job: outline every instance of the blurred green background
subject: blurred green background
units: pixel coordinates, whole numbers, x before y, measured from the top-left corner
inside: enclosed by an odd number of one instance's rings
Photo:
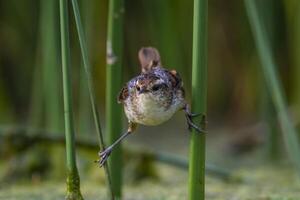
[[[10,199],[8,188],[18,184],[35,183],[40,184],[55,181],[63,184],[65,170],[63,141],[64,123],[63,114],[58,1],[26,0],[0,0],[0,163],[0,196],[8,194],[5,199]],[[284,170],[291,168],[286,156],[273,104],[266,86],[243,1],[237,0],[226,1],[218,0],[210,0],[208,22],[208,112],[207,161],[222,168],[236,170],[238,174],[245,169],[255,166],[264,178],[282,173],[274,170],[274,174],[265,174],[261,166],[271,166],[265,171],[272,172],[273,167],[284,165]],[[191,85],[192,37],[193,1],[167,0],[125,0],[123,83],[140,73],[137,53],[140,47],[153,46],[160,50],[163,66],[169,69],[175,69],[182,76],[189,101]],[[170,193],[175,193],[176,183],[186,182],[184,175],[174,176],[162,162],[157,162],[157,156],[149,156],[147,152],[178,154],[182,159],[187,156],[189,134],[187,130],[183,113],[179,113],[168,122],[156,127],[142,127],[125,142],[125,183],[134,183],[129,186],[129,196],[135,193],[135,184],[145,180],[160,181],[160,189],[169,184]],[[264,0],[257,2],[261,19],[266,30],[273,54],[288,102],[290,115],[295,126],[299,129],[300,112],[300,0]],[[73,13],[70,12],[72,74],[76,133],[79,139],[79,170],[87,189],[91,180],[100,188],[104,188],[103,172],[93,162],[97,157],[96,137],[80,53]],[[104,0],[79,1],[89,50],[101,120],[105,122],[105,96],[106,44],[108,1]],[[177,195],[178,199],[184,199],[186,187],[179,184],[181,194]],[[232,187],[219,182],[215,184],[221,188]],[[293,174],[288,174],[284,171],[282,176],[292,178]],[[270,135],[276,136],[274,141],[270,141]],[[213,189],[215,180],[209,180]],[[214,190],[208,189],[208,194],[214,194]],[[142,187],[153,186],[147,182]],[[225,194],[220,188],[216,193]],[[249,193],[255,191],[250,185]],[[21,186],[20,193],[26,195]],[[124,119],[124,131],[127,126]],[[282,183],[287,180],[278,179]],[[247,171],[246,176],[252,175]],[[174,166],[167,166],[173,170]]]

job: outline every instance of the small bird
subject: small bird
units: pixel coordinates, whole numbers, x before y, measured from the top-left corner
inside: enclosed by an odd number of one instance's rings
[[[159,51],[152,47],[144,47],[139,50],[138,55],[141,67],[141,74],[130,80],[121,90],[118,97],[118,102],[124,105],[124,110],[128,120],[128,131],[118,139],[110,146],[103,151],[99,153],[100,160],[98,160],[101,167],[106,162],[114,147],[135,130],[138,124],[149,126],[153,126],[161,124],[171,118],[177,111],[182,110],[184,111],[188,126],[189,129],[193,128],[199,132],[206,132],[198,127],[192,122],[192,118],[200,115],[191,113],[189,106],[185,99],[185,92],[183,87],[183,83],[178,73],[174,70],[168,70],[162,67]]]

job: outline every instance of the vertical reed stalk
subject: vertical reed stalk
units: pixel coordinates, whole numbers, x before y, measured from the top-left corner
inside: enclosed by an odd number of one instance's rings
[[[66,199],[71,200],[82,200],[83,198],[80,191],[80,180],[76,164],[75,139],[75,132],[73,122],[72,100],[71,85],[71,78],[70,57],[69,34],[68,13],[67,0],[60,0],[60,9],[61,41],[62,67],[63,81],[64,106],[65,122],[66,147],[67,169],[67,194]]]
[[[61,124],[60,111],[60,102],[58,98],[60,89],[58,91],[60,80],[58,75],[59,73],[59,64],[57,52],[58,48],[58,37],[56,27],[56,6],[58,6],[57,2],[53,0],[47,1],[41,1],[41,19],[40,23],[41,31],[42,61],[43,75],[44,98],[45,105],[45,115],[46,127],[48,131],[57,132],[59,129]]]
[[[86,74],[87,81],[89,90],[89,94],[92,107],[94,121],[96,128],[96,129],[98,136],[100,150],[104,150],[105,147],[102,133],[99,115],[95,100],[96,99],[95,97],[94,86],[90,69],[91,69],[91,66],[88,57],[88,50],[86,46],[86,42],[85,40],[83,28],[80,16],[79,8],[77,0],[72,0],[73,10],[75,18],[78,35],[79,39],[82,57]],[[112,187],[111,179],[109,169],[106,163],[105,162],[104,167],[106,176],[109,186],[111,197],[112,200],[114,200],[114,191]]]
[[[208,4],[207,0],[194,0],[193,34],[193,49],[192,72],[192,109],[193,113],[200,113],[206,116],[207,90],[207,20]],[[205,134],[197,132],[193,129],[190,141],[189,173],[189,200],[205,200]],[[200,126],[201,129],[206,130],[205,117],[202,117],[202,119],[194,119],[196,124]]]
[[[80,75],[79,94],[79,130],[81,135],[86,136],[91,136],[91,134],[86,134],[88,133],[92,133],[92,115],[92,111],[89,105],[90,104],[89,99],[89,92],[87,89],[88,85],[87,84],[87,80],[84,74],[85,74],[85,68],[86,67],[82,66],[79,71]],[[91,40],[90,41],[91,36],[93,19],[92,17],[93,13],[93,7],[95,6],[93,1],[83,1],[79,2],[79,8],[82,8],[83,23],[87,24],[81,28],[85,31],[87,51],[90,52],[89,48]]]
[[[62,131],[63,123],[62,99],[58,98],[62,92],[60,87],[61,83],[60,69],[59,58],[59,33],[58,8],[59,4],[58,1],[52,0],[46,1],[40,1],[40,20],[41,54],[41,58],[42,80],[43,78],[42,84],[37,84],[43,87],[40,91],[43,97],[43,103],[44,113],[45,118],[40,116],[40,119],[44,119],[45,122],[44,127],[53,134],[58,133]],[[38,151],[43,151],[48,154],[55,155],[51,158],[52,162],[53,170],[51,170],[51,177],[56,178],[64,176],[64,172],[60,169],[65,167],[65,164],[60,161],[64,159],[64,151],[65,151],[63,147],[58,147],[48,148],[43,147]]]
[[[254,0],[244,0],[245,5],[256,45],[259,56],[262,63],[262,70],[269,90],[276,110],[277,111],[283,134],[283,136],[286,148],[291,160],[292,160],[297,168],[298,172],[300,172],[300,159],[299,154],[300,150],[298,142],[297,133],[295,129],[292,124],[292,121],[288,114],[286,102],[284,94],[276,69],[276,65],[273,58],[269,42],[267,36],[266,31],[263,26],[258,14],[255,2]]]
[[[271,95],[267,88],[267,84],[264,78],[263,74],[260,74],[260,78],[262,86],[260,91],[261,103],[261,115],[262,119],[266,124],[266,156],[272,161],[278,161],[279,153],[279,131],[277,128],[277,122],[276,115],[276,111],[273,103],[272,105]],[[271,0],[265,0],[263,1],[258,1],[258,12],[266,29],[266,33],[269,39],[270,43],[270,48],[273,53],[276,46],[276,27],[274,22],[276,21],[274,16],[277,10],[275,5],[276,3]],[[266,13],[265,8],[268,7],[268,11]]]
[[[266,81],[264,79],[262,74],[261,78],[263,86],[261,89],[262,91],[260,92],[262,101],[261,104],[261,115],[262,119],[266,124],[266,155],[269,160],[274,162],[278,161],[280,150],[280,142],[279,144],[280,138],[280,132],[277,127],[276,111],[272,102],[271,96],[269,91],[266,85]]]
[[[108,136],[108,141],[110,145],[117,140],[122,132],[122,113],[121,106],[117,104],[117,96],[122,86],[122,62],[123,34],[123,24],[124,4],[124,0],[110,0],[109,3],[108,24],[107,43],[107,61],[106,78],[107,76],[106,85],[106,125]],[[114,150],[108,161],[112,177],[112,183],[115,194],[117,198],[121,198],[122,172],[122,158],[121,145],[118,145]]]

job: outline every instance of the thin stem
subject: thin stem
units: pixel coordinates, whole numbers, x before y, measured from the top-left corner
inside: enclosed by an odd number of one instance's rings
[[[286,102],[285,97],[280,80],[279,80],[277,72],[275,69],[277,68],[273,58],[269,42],[267,36],[266,31],[263,26],[258,14],[256,6],[254,0],[244,0],[245,6],[247,11],[250,24],[253,34],[259,56],[262,63],[261,67],[266,80],[267,86],[271,94],[272,100],[278,115],[282,130],[284,140],[286,148],[290,158],[294,163],[300,174],[300,159],[299,154],[300,150],[298,142],[297,132],[292,124],[292,120],[288,114]]]
[[[128,131],[122,135],[112,144],[103,151],[99,153],[100,158],[99,162],[100,166],[103,166],[104,164],[107,160],[114,149],[115,148],[119,145],[120,145],[121,141],[127,137],[131,132]]]
[[[95,96],[93,80],[91,74],[91,70],[90,72],[91,66],[88,57],[88,50],[87,50],[85,38],[82,24],[80,16],[79,7],[77,1],[78,0],[72,0],[73,9],[75,18],[78,35],[80,44],[82,57],[86,74],[87,81],[88,85],[90,99],[92,107],[94,122],[96,127],[96,131],[98,135],[98,140],[100,149],[102,152],[105,148],[105,146],[103,136],[101,128],[100,119],[97,107],[95,100]],[[110,191],[111,199],[114,199],[114,195],[111,180],[111,176],[107,164],[105,164],[104,167],[106,176]]]
[[[73,9],[76,22],[76,25],[80,44],[82,57],[85,69],[89,92],[91,104],[92,104],[92,108],[93,112],[94,120],[96,126],[96,130],[98,134],[99,145],[100,149],[104,149],[105,146],[102,132],[101,128],[100,119],[96,103],[95,102],[95,93],[93,84],[93,80],[91,74],[91,69],[88,57],[87,49],[83,30],[80,16],[78,4],[76,0],[72,0]]]
[[[75,132],[73,122],[72,100],[71,85],[71,79],[70,56],[69,34],[68,13],[67,0],[60,0],[60,11],[61,45],[62,63],[63,85],[64,106],[65,124],[66,147],[67,167],[67,195],[66,199],[75,200],[79,199],[79,200],[83,199],[80,190],[80,180],[76,164],[75,139]]]
[[[121,106],[117,104],[116,98],[122,86],[122,59],[123,51],[122,53],[123,43],[123,28],[124,0],[110,0],[109,3],[108,24],[107,43],[107,49],[106,88],[106,115],[107,113],[106,125],[108,136],[108,141],[110,145],[119,137],[122,132],[122,111]],[[122,174],[122,156],[121,145],[117,145],[111,155],[108,161],[112,177],[112,181],[114,192],[117,198],[121,198]]]
[[[194,7],[193,30],[193,49],[192,72],[192,113],[200,113],[204,116],[200,119],[195,118],[194,123],[199,126],[202,130],[206,130],[206,122],[205,124],[207,93],[207,25],[207,0],[194,0]],[[195,130],[193,128],[192,135],[190,141],[189,173],[189,200],[205,200],[205,134],[200,134]]]
[[[62,120],[60,116],[60,100],[56,97],[59,96],[60,90],[58,90],[60,81],[58,74],[59,74],[58,55],[57,56],[58,44],[58,36],[56,28],[56,6],[58,6],[58,2],[52,0],[48,1],[41,1],[41,20],[40,24],[41,30],[42,61],[43,77],[44,96],[45,108],[45,114],[46,126],[49,130],[54,131],[60,130],[62,124],[61,123]]]
[[[279,136],[279,131],[277,127],[277,124],[276,113],[274,106],[274,104],[272,104],[271,95],[268,90],[266,81],[263,74],[259,74],[259,76],[262,86],[260,89],[261,116],[262,120],[266,122],[266,154],[270,161],[278,161],[280,149]],[[266,28],[266,32],[270,42],[270,48],[272,52],[275,50],[276,44],[276,33],[275,18],[276,8],[275,4],[277,4],[271,0],[265,0],[263,1],[257,1],[258,5],[257,5],[260,17],[263,23]],[[264,12],[266,7],[268,7],[268,12]]]
[[[90,106],[89,89],[88,91],[87,79],[86,77],[84,64],[82,62],[82,66],[81,66],[79,71],[80,75],[79,84],[79,107],[78,111],[79,115],[79,128],[80,134],[82,134],[86,136],[91,136],[92,131],[90,131],[92,128],[94,122],[92,118],[93,117],[92,110]],[[81,10],[82,11],[78,13],[83,17],[79,19],[82,19],[82,29],[84,30],[86,41],[85,39],[88,54],[90,57],[90,46],[92,38],[91,35],[93,26],[93,11],[94,11],[93,7],[95,6],[95,2],[91,1],[81,1],[77,2],[79,5],[79,10]]]

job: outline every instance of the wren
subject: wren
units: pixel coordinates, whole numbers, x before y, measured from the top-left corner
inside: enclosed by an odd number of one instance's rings
[[[141,74],[130,80],[121,90],[118,97],[118,102],[124,105],[124,110],[128,120],[128,131],[124,134],[110,146],[103,151],[99,153],[100,160],[98,161],[101,167],[106,162],[114,147],[135,130],[138,124],[149,126],[154,126],[165,122],[171,118],[178,110],[184,110],[189,130],[193,128],[198,132],[206,132],[201,129],[192,122],[192,118],[199,115],[191,113],[189,106],[185,99],[185,93],[182,80],[179,75],[175,70],[168,70],[162,67],[159,51],[152,47],[140,48],[138,55],[141,66]]]

